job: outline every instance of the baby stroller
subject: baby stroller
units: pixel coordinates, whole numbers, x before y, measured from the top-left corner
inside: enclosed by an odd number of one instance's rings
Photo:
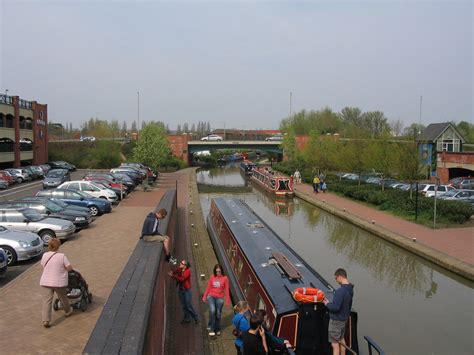
[[[83,312],[87,310],[88,303],[92,303],[93,294],[89,292],[87,283],[80,273],[74,270],[68,272],[67,298],[71,307],[78,309],[80,308]],[[57,297],[53,303],[53,309],[56,311],[63,308],[60,301]]]

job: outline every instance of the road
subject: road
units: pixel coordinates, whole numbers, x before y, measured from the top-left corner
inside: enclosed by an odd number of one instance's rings
[[[0,193],[0,200],[7,201],[29,196],[34,196],[38,190],[42,189],[42,180],[37,180],[31,182],[23,183],[19,185],[15,185],[7,190],[2,190]],[[0,288],[1,288],[17,277],[33,265],[34,265],[41,260],[41,255],[26,261],[20,261],[16,264],[12,266],[9,266],[6,275],[2,278],[0,278]],[[85,175],[85,171],[76,171],[71,174],[71,180],[79,180]]]

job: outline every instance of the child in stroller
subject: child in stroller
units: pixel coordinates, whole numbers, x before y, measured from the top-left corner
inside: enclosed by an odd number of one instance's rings
[[[73,270],[68,272],[67,297],[71,306],[71,307],[79,309],[80,308],[83,312],[86,311],[88,303],[92,303],[92,293],[89,292],[87,283],[80,273],[77,271]],[[56,298],[53,303],[53,309],[56,311],[62,308],[60,300]]]

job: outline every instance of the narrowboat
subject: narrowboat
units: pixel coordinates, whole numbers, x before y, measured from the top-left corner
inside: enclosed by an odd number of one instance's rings
[[[252,170],[251,180],[257,185],[263,188],[268,192],[273,194],[278,197],[293,197],[294,195],[292,178],[287,177],[277,172],[268,169],[263,167],[257,167]]]
[[[297,355],[332,354],[331,346],[328,340],[328,328],[329,318],[327,309],[322,302],[305,303],[296,301],[295,290],[305,288],[321,290],[331,302],[333,296],[334,288],[303,260],[242,200],[229,198],[214,198],[211,203],[210,211],[207,217],[207,225],[216,254],[230,282],[231,295],[234,301],[247,300],[252,310],[265,309],[267,313],[266,327],[275,335],[289,340],[295,347]],[[347,325],[345,339],[347,346],[358,353],[357,324],[357,313],[352,311]]]
[[[252,171],[256,166],[254,163],[249,160],[246,160],[246,159],[242,161],[240,165],[240,168],[243,173],[248,176],[252,175]]]

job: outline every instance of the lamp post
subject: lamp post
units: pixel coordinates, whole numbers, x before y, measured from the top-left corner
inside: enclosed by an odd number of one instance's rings
[[[140,94],[138,90],[137,93],[137,119],[138,123],[137,130],[137,142],[139,139],[140,121]]]

